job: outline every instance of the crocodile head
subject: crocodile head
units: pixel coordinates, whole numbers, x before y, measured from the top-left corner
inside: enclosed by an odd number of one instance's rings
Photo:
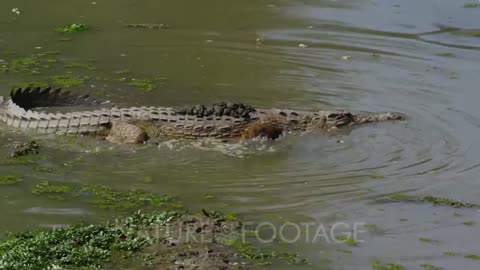
[[[318,130],[326,130],[339,128],[344,126],[351,125],[355,120],[355,116],[351,113],[347,111],[343,111],[339,110],[340,111],[319,111],[311,113],[306,115],[302,121],[302,124],[306,125],[306,129],[311,131]]]
[[[325,127],[329,129],[332,128],[337,128],[348,125],[354,121],[355,121],[354,115],[352,113],[345,111],[333,111],[331,112],[327,112],[325,115]]]

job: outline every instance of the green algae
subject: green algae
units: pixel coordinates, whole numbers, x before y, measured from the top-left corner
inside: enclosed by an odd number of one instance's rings
[[[456,256],[459,254],[457,252],[447,251],[448,252],[443,252],[444,255],[451,256]]]
[[[76,62],[69,62],[65,64],[66,69],[67,68],[80,68],[93,71],[94,70],[96,70],[96,68],[91,65],[86,63]]]
[[[86,150],[85,153],[86,153],[90,155],[99,155],[103,153],[104,151],[100,148],[96,147],[96,148]]]
[[[131,71],[128,69],[122,69],[124,70],[120,70],[114,71],[114,74],[119,75],[125,75],[130,73]]]
[[[351,250],[347,249],[336,249],[337,252],[339,252],[347,254],[351,254],[353,252]]]
[[[43,181],[35,185],[30,191],[34,194],[43,194],[48,193],[46,194],[59,193],[68,193],[72,191],[71,187],[67,185],[58,185],[49,183],[49,181]]]
[[[21,177],[20,177],[17,175],[3,175],[5,176],[0,176],[0,185],[11,185],[16,184],[22,181]]]
[[[66,87],[79,86],[84,84],[85,83],[85,79],[81,77],[65,74],[67,75],[54,75],[47,78],[53,82],[51,83],[61,86]]]
[[[89,203],[96,207],[103,209],[116,210],[124,210],[154,207],[163,207],[171,209],[178,209],[182,207],[175,201],[173,197],[166,195],[163,196],[141,190],[116,191],[110,187],[103,185],[99,185],[85,184],[81,185],[75,184],[58,184],[47,181],[43,181],[34,186],[31,191],[35,194],[43,194],[48,195],[47,198],[51,198],[50,195],[61,196],[67,198],[80,197],[84,198],[85,202]]]
[[[215,196],[209,193],[206,193],[202,195],[202,199],[207,200],[216,198],[215,197]]]
[[[51,56],[62,53],[59,51],[52,50],[39,53],[33,56],[23,57],[11,59],[5,59],[0,65],[0,72],[9,73],[29,73],[38,75],[36,78],[25,81],[15,81],[19,78],[13,78],[13,82],[10,82],[9,85],[16,88],[22,88],[34,86],[37,87],[47,87],[53,85],[66,88],[84,85],[89,81],[96,82],[94,81],[104,82],[117,81],[119,78],[110,78],[98,76],[95,72],[98,68],[93,65],[82,60],[66,61]],[[144,78],[122,78],[121,82],[126,85],[140,89],[146,92],[154,90],[157,86],[155,82],[165,78],[156,78],[152,79]],[[64,74],[52,74],[50,69],[54,64],[57,68],[62,66],[68,71]],[[114,71],[117,77],[132,72],[127,69]]]
[[[468,226],[474,226],[476,223],[472,221],[469,221],[461,223],[465,225]]]
[[[390,199],[395,201],[418,202],[423,202],[430,203],[434,205],[438,205],[449,206],[453,208],[467,208],[480,207],[480,205],[461,201],[462,200],[453,200],[448,198],[436,197],[431,195],[419,196],[409,195],[402,193],[398,193],[390,195]]]
[[[17,157],[13,158],[11,157],[4,160],[1,164],[6,165],[27,165],[34,164],[37,162],[30,156],[23,156],[21,157]]]
[[[51,50],[53,51],[45,51],[44,54],[49,55],[56,55],[61,54],[61,51],[55,50]]]
[[[383,179],[386,177],[383,175],[377,174],[374,174],[370,175],[370,178],[373,179]]]
[[[56,28],[55,31],[57,32],[66,34],[67,33],[73,33],[82,31],[88,29],[88,26],[84,24],[80,24],[74,23],[73,24],[67,25],[63,27],[59,28]]]
[[[38,87],[45,88],[49,86],[50,84],[50,83],[43,81],[29,81],[25,82],[15,82],[8,84],[13,88],[21,88],[34,87]]]
[[[377,270],[403,270],[405,269],[402,265],[393,263],[383,264],[382,264],[380,260],[376,259],[369,259],[370,263],[372,263],[372,269]]]
[[[162,24],[144,23],[140,23],[138,24],[128,24],[124,25],[127,27],[134,28],[138,28],[155,29],[167,29],[171,27],[167,24]]]
[[[466,36],[476,37],[480,37],[480,30],[478,29],[460,29],[462,30],[457,30],[450,32],[455,35]]]
[[[346,239],[345,243],[349,246],[357,246],[360,244],[352,237],[350,237]]]
[[[37,58],[33,57],[25,57],[21,58],[16,58],[2,64],[2,71],[5,72],[12,72],[16,73],[21,72],[38,72],[39,63]]]
[[[308,261],[304,258],[302,258],[297,254],[285,252],[263,251],[253,246],[253,244],[249,242],[237,240],[230,240],[225,242],[225,244],[235,249],[239,255],[240,255],[244,258],[255,261],[257,261],[257,265],[268,265],[272,262],[268,261],[275,259],[287,262],[289,264],[295,265],[308,264]]]
[[[437,240],[433,240],[429,238],[424,237],[420,237],[419,240],[419,241],[429,243],[438,243],[441,241]]]
[[[40,166],[35,166],[31,168],[33,169],[31,170],[44,173],[61,173],[62,171],[61,169],[52,167]]]
[[[480,4],[478,3],[467,3],[466,5],[465,3],[463,7],[466,8],[476,8],[480,7]]]
[[[378,229],[378,225],[374,224],[365,224],[364,227],[371,230],[376,230]]]
[[[439,53],[435,54],[438,56],[447,57],[455,57],[455,54],[446,52],[444,53]]]
[[[468,254],[463,257],[465,258],[477,260],[480,260],[480,255],[474,254]]]
[[[2,269],[102,269],[106,263],[110,262],[117,256],[128,256],[140,251],[147,246],[153,244],[154,238],[143,232],[156,226],[165,225],[177,216],[176,212],[168,211],[145,214],[138,212],[124,219],[109,223],[97,225],[90,225],[83,223],[78,224],[53,230],[44,229],[30,231],[19,234],[12,235],[0,241],[0,254],[2,258]]]
[[[387,264],[385,265],[374,265],[373,264],[372,269],[377,270],[403,270],[405,269],[402,265],[398,264]]]
[[[337,241],[343,242],[343,243],[347,244],[347,245],[352,247],[353,246],[357,246],[360,244],[354,239],[356,238],[351,237],[347,237],[343,235],[339,236],[337,236],[335,237]]]
[[[395,200],[403,201],[407,201],[414,200],[414,197],[403,193],[398,193],[390,195],[390,199]]]
[[[71,143],[77,140],[78,138],[78,136],[74,134],[70,134],[64,133],[66,134],[61,134],[56,136],[55,139],[56,140]]]
[[[146,176],[144,177],[142,182],[146,184],[149,184],[153,182],[153,178],[150,176]]]
[[[145,92],[149,92],[156,88],[155,84],[151,80],[147,79],[140,79],[132,78],[128,84],[130,86],[131,86],[144,90]]]
[[[231,221],[239,221],[239,219],[237,215],[239,214],[235,212],[227,212],[222,216],[226,219],[224,220]]]
[[[440,270],[443,268],[441,267],[436,266],[426,263],[424,264],[420,264],[419,266],[427,270]]]
[[[478,207],[478,205],[472,203],[464,202],[460,201],[462,200],[454,200],[447,198],[437,197],[430,195],[426,195],[421,198],[421,201],[426,202],[432,203],[434,205],[446,205],[455,208],[460,208],[465,207],[467,208]]]
[[[94,194],[97,197],[86,201],[97,207],[103,209],[124,210],[136,208],[152,206],[155,207],[159,207],[163,206],[171,208],[181,208],[179,204],[175,203],[172,197],[167,195],[162,196],[141,190],[119,191],[115,191],[109,187],[100,185],[85,185],[80,190],[80,192],[85,192]]]

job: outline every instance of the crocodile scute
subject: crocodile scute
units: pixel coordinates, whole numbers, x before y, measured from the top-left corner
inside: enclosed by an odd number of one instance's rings
[[[209,105],[196,105],[192,107],[186,107],[178,109],[175,112],[182,115],[192,115],[197,117],[216,116],[229,116],[238,118],[240,117],[245,118],[249,118],[251,113],[255,112],[255,110],[252,106],[241,103],[224,102],[220,102]]]

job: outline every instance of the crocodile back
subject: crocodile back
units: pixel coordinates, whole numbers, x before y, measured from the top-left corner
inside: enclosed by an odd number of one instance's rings
[[[142,107],[114,108],[66,113],[49,113],[27,110],[19,106],[9,98],[2,107],[0,111],[0,120],[10,126],[16,128],[30,129],[39,133],[76,134],[99,133],[103,135],[106,127],[117,121],[143,123],[148,127],[149,135],[154,136],[181,137],[186,138],[209,137],[217,137],[221,138],[230,137],[239,137],[241,130],[253,120],[239,117],[221,116],[209,116],[201,117],[190,115],[185,115],[177,114],[173,108],[167,107]]]
[[[143,125],[145,129],[150,137],[166,137],[189,138],[209,137],[220,138],[229,138],[240,137],[241,133],[249,123],[255,120],[249,118],[225,116],[205,116],[201,117],[192,115],[187,115],[179,114],[170,108],[152,107],[148,109],[150,116],[141,118],[149,121],[137,121],[139,125]]]

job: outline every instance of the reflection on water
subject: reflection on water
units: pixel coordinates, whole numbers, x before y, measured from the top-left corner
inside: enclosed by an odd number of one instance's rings
[[[2,228],[19,230],[36,224],[68,223],[79,213],[94,211],[68,202],[50,202],[24,192],[40,180],[109,184],[122,189],[135,187],[179,196],[190,207],[234,211],[254,220],[297,221],[347,220],[363,221],[390,228],[386,238],[371,237],[364,246],[355,249],[352,255],[335,256],[336,247],[304,244],[295,247],[318,265],[316,258],[330,255],[341,269],[356,269],[357,262],[369,270],[368,257],[379,256],[410,265],[432,260],[453,268],[474,269],[460,260],[446,261],[438,259],[440,251],[415,253],[426,248],[415,241],[429,229],[426,218],[442,210],[421,207],[373,206],[368,204],[371,198],[393,193],[413,191],[478,202],[479,143],[478,70],[480,38],[466,35],[463,30],[479,28],[478,12],[454,1],[272,1],[228,3],[214,0],[197,2],[173,1],[99,1],[95,4],[53,1],[49,4],[28,1],[4,0],[0,6],[0,45],[4,50],[15,51],[19,57],[32,54],[34,47],[62,51],[58,57],[67,61],[93,59],[99,76],[110,76],[114,70],[128,69],[136,76],[144,78],[162,77],[162,83],[151,92],[146,93],[111,81],[105,83],[94,80],[76,90],[101,89],[116,104],[176,105],[223,100],[241,100],[257,106],[305,109],[347,109],[355,111],[400,111],[408,116],[407,121],[375,124],[328,134],[301,136],[288,135],[275,142],[261,140],[244,143],[225,144],[209,141],[163,141],[157,146],[114,146],[86,137],[73,144],[43,138],[45,158],[38,161],[40,165],[55,166],[77,158],[82,158],[60,174],[34,172],[29,165],[1,165],[2,172],[23,174],[24,180],[20,185],[2,188],[2,211],[11,218],[1,221]],[[443,248],[453,250],[461,239],[473,253],[477,242],[468,230],[457,230],[446,217],[441,217],[436,238],[452,245]],[[73,22],[87,23],[92,29],[74,36],[72,42],[60,42],[52,29]],[[170,29],[154,30],[123,28],[122,23],[169,23]],[[23,76],[36,78],[29,74],[0,74],[1,94],[8,93],[8,85]],[[6,130],[1,136],[1,142],[26,139]],[[396,240],[402,234],[412,241],[388,242],[390,235]],[[462,235],[455,240],[446,236],[452,229]],[[407,214],[409,222],[402,225],[394,223]],[[9,13],[13,6],[23,11],[20,16]],[[318,246],[335,254],[319,255]],[[205,193],[216,195],[214,200],[201,199]],[[144,177],[152,177],[153,183],[143,183]],[[64,71],[62,66],[52,68],[56,72]],[[42,16],[29,16],[41,11]]]

